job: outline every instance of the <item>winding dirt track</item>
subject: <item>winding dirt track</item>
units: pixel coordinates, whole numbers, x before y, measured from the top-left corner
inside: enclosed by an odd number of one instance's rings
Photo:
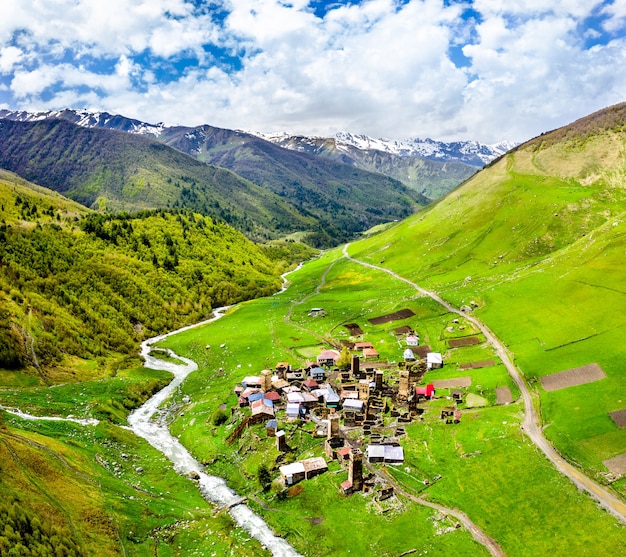
[[[439,511],[455,518],[466,528],[475,540],[486,548],[493,557],[505,557],[505,553],[495,540],[482,531],[467,515],[458,509],[450,509],[417,496],[404,490],[392,477],[365,461],[364,465],[373,473],[384,479],[388,483],[393,486],[396,492],[419,504]],[[326,268],[314,292],[293,303],[284,317],[285,322],[318,338],[323,341],[320,337],[308,328],[298,325],[291,321],[294,308],[314,296],[319,294],[326,283],[327,276],[331,269],[340,259],[336,259]],[[351,447],[351,442],[343,429],[339,428],[340,434]],[[344,256],[351,260],[361,264],[347,255],[348,244],[344,248]],[[323,421],[312,416],[314,422],[319,424]],[[377,267],[362,263],[376,269]]]
[[[586,492],[606,510],[626,525],[626,503],[584,474],[561,457],[544,436],[540,424],[540,420],[533,402],[533,398],[520,372],[511,359],[504,345],[484,323],[475,317],[462,312],[445,301],[436,294],[425,289],[411,281],[386,268],[355,259],[348,254],[349,243],[343,247],[343,255],[352,262],[386,273],[407,284],[419,292],[437,302],[451,312],[462,316],[479,328],[486,338],[488,343],[493,346],[513,380],[520,390],[524,404],[524,419],[521,427],[524,432],[554,465],[558,471],[570,479],[578,488]]]

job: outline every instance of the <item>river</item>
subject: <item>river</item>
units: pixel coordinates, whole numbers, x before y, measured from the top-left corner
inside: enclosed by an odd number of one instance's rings
[[[242,501],[242,497],[229,488],[224,479],[205,473],[204,468],[170,432],[165,422],[166,410],[159,408],[181,384],[188,375],[199,368],[193,360],[178,356],[170,350],[168,354],[184,363],[178,364],[164,361],[150,355],[151,346],[169,336],[216,320],[223,316],[228,308],[219,308],[214,311],[214,318],[144,341],[141,346],[141,354],[145,359],[145,367],[172,372],[174,378],[167,386],[130,414],[128,418],[129,425],[134,433],[148,441],[151,445],[164,454],[173,464],[176,471],[181,474],[196,477],[198,486],[204,498],[219,506],[230,507],[229,512],[235,522],[275,556],[280,557],[294,557],[299,555],[285,540],[274,535],[269,526]]]

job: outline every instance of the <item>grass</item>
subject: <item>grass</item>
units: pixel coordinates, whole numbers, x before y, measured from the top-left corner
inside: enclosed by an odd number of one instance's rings
[[[4,425],[0,432],[0,447],[3,474],[0,484],[0,493],[16,496],[32,511],[44,519],[69,528],[85,555],[118,555],[141,556],[164,555],[263,555],[267,553],[248,543],[247,536],[233,526],[230,517],[225,513],[216,514],[200,495],[191,481],[176,474],[163,456],[130,432],[105,422],[95,427],[83,427],[63,422],[30,422],[4,414]],[[197,537],[191,533],[200,532],[210,533],[210,537]]]
[[[271,467],[276,478],[279,459],[272,441],[265,438],[262,425],[249,430],[231,447],[223,441],[244,415],[238,409],[224,426],[214,427],[209,421],[212,414],[222,403],[231,408],[236,402],[231,389],[242,377],[284,360],[299,366],[299,350],[309,350],[317,344],[312,339],[347,338],[348,333],[342,324],[356,322],[364,329],[363,339],[372,341],[386,359],[401,357],[403,347],[390,332],[400,324],[410,324],[419,333],[421,341],[444,353],[444,368],[428,372],[425,380],[472,376],[472,385],[466,392],[486,398],[487,408],[465,409],[460,424],[449,426],[439,420],[439,407],[451,404],[445,398],[433,403],[425,419],[408,427],[404,443],[409,471],[396,470],[396,477],[408,488],[424,492],[423,479],[440,474],[444,477],[425,491],[431,499],[452,507],[459,507],[502,545],[507,555],[534,555],[574,547],[580,554],[589,554],[593,543],[605,544],[616,552],[626,538],[622,528],[585,496],[578,493],[520,434],[520,403],[502,407],[495,406],[495,387],[509,386],[515,399],[519,394],[491,348],[483,344],[453,349],[447,349],[447,328],[455,317],[388,275],[337,259],[337,252],[329,252],[291,276],[293,288],[277,296],[244,304],[217,323],[167,339],[167,346],[200,362],[200,369],[183,385],[180,396],[189,395],[192,401],[171,425],[173,433],[216,473],[227,478],[234,489],[247,493],[256,482],[255,474],[261,461]],[[424,511],[405,501],[399,522],[383,520],[376,514],[361,514],[362,496],[337,501],[338,484],[346,478],[329,473],[303,485],[303,491],[292,501],[266,500],[273,510],[258,509],[267,521],[301,551],[311,555],[345,552],[346,529],[335,528],[344,504],[359,518],[359,527],[381,543],[367,548],[356,533],[349,537],[355,548],[368,554],[384,551],[385,546],[401,552],[387,537],[391,532],[400,539],[410,535],[405,522],[424,525]],[[287,456],[289,460],[321,453],[321,444],[302,432],[294,432],[279,418],[279,427],[287,427],[295,451]],[[407,320],[373,326],[366,319],[410,307],[417,315]],[[459,363],[493,358],[497,365],[473,370],[460,370]],[[324,307],[327,318],[307,318],[308,307]],[[461,552],[476,551],[472,541],[463,540]],[[423,543],[440,543],[432,531]],[[571,532],[586,530],[579,539],[572,539]],[[306,518],[321,518],[321,524],[312,525]],[[502,520],[502,516],[514,516],[515,520]],[[593,532],[587,532],[587,524],[593,524]],[[313,549],[310,543],[320,540]]]
[[[80,418],[108,419],[124,425],[128,413],[146,400],[154,393],[168,384],[172,377],[168,372],[151,370],[141,367],[119,370],[114,377],[104,375],[95,380],[70,383],[47,387],[7,388],[0,391],[0,403],[5,406],[17,408],[37,416],[55,416],[66,417],[70,415]]]

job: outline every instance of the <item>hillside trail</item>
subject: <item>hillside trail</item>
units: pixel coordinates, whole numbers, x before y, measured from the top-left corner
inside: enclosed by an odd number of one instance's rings
[[[348,253],[349,243],[343,247],[343,254],[346,259],[360,265],[386,273],[410,286],[423,295],[428,297],[437,302],[450,312],[461,316],[476,326],[485,336],[488,342],[494,349],[521,393],[524,405],[524,417],[521,428],[535,446],[541,450],[544,454],[554,465],[559,472],[571,480],[578,489],[586,492],[603,508],[626,525],[626,504],[615,495],[580,471],[560,456],[543,434],[538,413],[531,393],[521,373],[509,355],[504,345],[497,337],[481,320],[454,307],[436,294],[401,276],[390,269],[365,262],[351,257]]]

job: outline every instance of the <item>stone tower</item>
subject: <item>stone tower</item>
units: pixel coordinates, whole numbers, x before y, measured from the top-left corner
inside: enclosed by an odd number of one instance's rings
[[[340,417],[339,414],[331,414],[328,416],[328,420],[327,439],[330,440],[339,437],[339,421]]]
[[[287,442],[286,444],[285,432],[282,430],[275,432],[275,435],[276,449],[281,452],[286,452],[288,449]]]
[[[360,380],[358,386],[359,396],[359,400],[366,401],[369,399],[370,383],[371,382],[367,379],[363,380]]]
[[[375,373],[375,389],[378,391],[382,391],[383,385],[383,372],[379,370],[378,369]]]
[[[358,355],[352,355],[351,360],[351,372],[353,376],[358,376],[360,373],[360,360]]]
[[[352,448],[350,454],[350,461],[348,474],[348,479],[352,486],[352,491],[361,491],[363,488],[362,460],[363,454],[361,450],[357,448]]]
[[[263,370],[261,374],[261,385],[262,389],[266,392],[270,391],[272,386],[271,384],[272,376],[272,372],[269,370]]]
[[[398,394],[399,398],[406,400],[409,395],[409,371],[405,369],[399,372],[399,389]]]

